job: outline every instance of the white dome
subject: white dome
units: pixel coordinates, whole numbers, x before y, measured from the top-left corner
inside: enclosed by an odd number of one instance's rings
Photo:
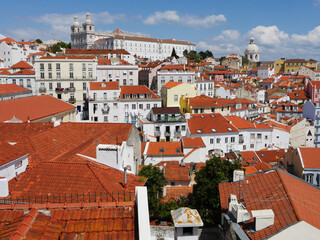
[[[73,26],[78,27],[79,25],[78,18],[76,15],[74,18],[74,22]]]
[[[85,23],[88,24],[88,25],[92,23],[90,17],[90,13],[88,13],[87,12],[86,17]]]
[[[260,52],[259,48],[254,42],[254,38],[251,38],[250,40],[250,44],[246,47],[245,51],[245,55],[252,54],[259,54]]]

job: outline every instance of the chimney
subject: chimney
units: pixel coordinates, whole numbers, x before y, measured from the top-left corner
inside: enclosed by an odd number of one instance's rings
[[[234,170],[233,175],[233,182],[242,181],[244,180],[244,171],[240,170]]]
[[[127,189],[127,167],[124,167],[124,188]]]
[[[9,194],[8,179],[4,177],[0,177],[0,197],[7,197]]]
[[[255,227],[255,231],[259,231],[273,225],[274,223],[274,211],[273,213],[272,209],[267,209],[265,210],[255,210],[251,211],[252,215],[254,219]]]

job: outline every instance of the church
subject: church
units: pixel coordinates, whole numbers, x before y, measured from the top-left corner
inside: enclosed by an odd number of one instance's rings
[[[155,61],[156,60],[162,60],[170,56],[174,48],[176,53],[179,56],[183,56],[183,51],[194,51],[197,46],[193,43],[172,39],[160,39],[150,38],[145,36],[132,34],[123,32],[118,29],[112,32],[100,33],[101,32],[96,33],[94,30],[94,24],[91,20],[89,12],[87,13],[85,22],[81,25],[79,24],[78,17],[74,17],[74,22],[71,28],[71,42],[72,48],[85,49],[95,48],[96,49],[124,49],[134,56],[145,58]]]

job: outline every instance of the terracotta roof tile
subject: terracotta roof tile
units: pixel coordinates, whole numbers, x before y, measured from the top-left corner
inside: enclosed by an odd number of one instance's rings
[[[223,116],[219,113],[214,113],[212,114],[192,114],[190,119],[187,120],[188,124],[188,127],[191,134],[208,134],[223,133],[227,132],[232,133],[238,132],[238,130]]]
[[[171,81],[167,82],[164,86],[163,84],[163,88],[167,88],[170,89],[177,86],[182,84],[182,82],[178,82]]]
[[[13,73],[10,75],[35,75],[35,71],[28,69],[23,69],[21,70]]]
[[[15,84],[0,84],[0,95],[3,94],[11,94],[21,92],[31,92],[31,90]]]
[[[180,166],[180,165],[179,161],[163,161],[159,163],[158,162],[157,166],[164,166],[165,170],[165,176],[168,182],[169,181],[190,181],[189,172],[189,167],[185,165],[186,166]]]
[[[206,146],[203,141],[201,137],[186,137],[182,138],[182,143],[184,148],[188,148],[201,147],[206,147]]]
[[[23,122],[27,122],[29,118],[29,121],[34,121],[60,113],[66,112],[75,109],[75,106],[68,103],[62,101],[49,95],[45,95],[41,96],[36,96],[14,99],[0,102],[0,122],[4,122],[9,120],[15,117]]]
[[[304,166],[304,168],[311,168],[320,169],[320,163],[319,159],[320,153],[320,148],[313,148],[305,147],[301,147],[297,149],[299,149],[302,159],[301,159]]]
[[[257,232],[249,232],[248,230],[253,227],[253,219],[251,218],[249,222],[241,225],[243,229],[251,239],[265,239],[298,221],[303,220],[318,228],[320,227],[320,216],[319,218],[320,207],[314,205],[320,196],[320,190],[309,185],[303,181],[291,175],[280,170],[271,170],[273,171],[262,172],[257,174],[246,176],[241,189],[246,194],[241,196],[244,200],[243,204],[246,204],[246,208],[249,212],[253,210],[272,209],[275,215],[274,225]],[[224,182],[219,184],[221,207],[222,211],[226,212],[228,207],[229,194],[235,194],[239,199],[239,182],[234,183]]]
[[[119,82],[117,81],[113,81],[115,82],[92,82],[88,83],[90,84],[90,90],[117,90],[121,89],[119,87]]]
[[[183,156],[181,142],[149,142],[149,146],[147,151],[147,155],[151,155],[166,156],[174,155]]]
[[[244,119],[237,116],[226,116],[226,120],[227,119],[238,129],[270,129],[272,128],[268,126],[263,124],[257,124]]]
[[[127,94],[131,95],[134,94],[150,94],[153,99],[157,98],[161,98],[158,96],[146,86],[144,85],[134,85],[132,86],[121,86],[121,91],[120,98],[124,98],[124,95]]]
[[[33,69],[33,66],[32,66],[26,62],[25,61],[21,61],[17,63],[12,66],[11,65],[11,69]]]
[[[193,187],[191,186],[172,186],[166,188],[166,195],[162,201],[163,202],[175,201],[182,197],[187,197],[191,194],[193,193]]]

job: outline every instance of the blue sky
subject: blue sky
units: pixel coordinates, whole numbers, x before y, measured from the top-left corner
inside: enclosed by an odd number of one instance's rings
[[[58,39],[70,42],[70,26],[73,22],[73,17],[77,14],[82,24],[86,12],[90,12],[95,25],[96,30],[111,31],[117,28],[130,32],[147,34],[151,37],[158,38],[174,38],[180,40],[186,40],[197,44],[197,50],[211,50],[218,57],[231,53],[243,54],[244,48],[248,44],[250,37],[255,37],[256,43],[261,49],[261,60],[275,60],[281,57],[292,58],[313,58],[320,61],[320,0],[271,0],[267,1],[253,0],[226,0],[170,1],[165,0],[159,1],[141,1],[137,0],[107,1],[98,0],[86,1],[81,0],[75,1],[41,1],[35,0],[31,1],[13,0],[0,9],[0,34],[11,37],[17,40],[26,40],[39,38],[43,40]]]

